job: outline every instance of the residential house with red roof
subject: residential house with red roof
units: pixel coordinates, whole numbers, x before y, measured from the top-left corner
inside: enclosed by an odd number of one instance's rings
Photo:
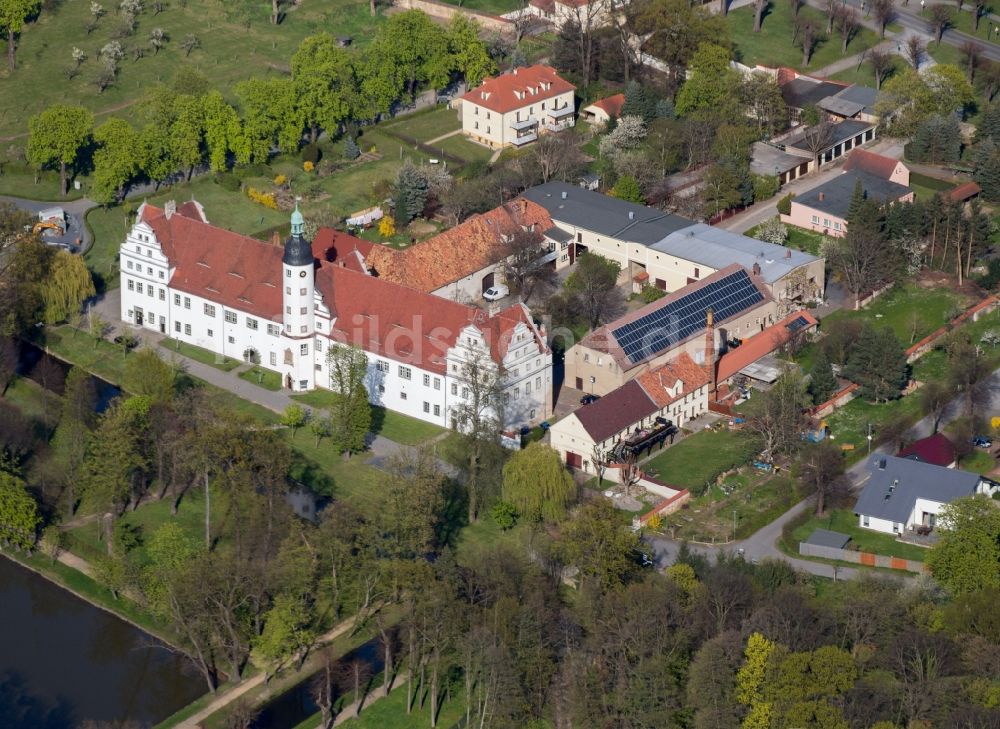
[[[581,111],[581,115],[584,119],[592,124],[599,125],[606,125],[612,119],[616,119],[620,118],[622,108],[625,102],[625,96],[622,92],[608,97],[597,100],[585,107]]]
[[[641,447],[650,446],[652,441],[659,445],[685,423],[707,412],[711,377],[705,367],[697,365],[687,353],[681,353],[678,357],[644,373],[592,403],[586,405],[554,424],[550,429],[551,445],[568,465],[589,473],[595,473],[594,460],[612,461],[620,454],[622,445],[636,444]]]
[[[297,209],[292,215],[292,235],[281,245],[264,242],[210,225],[200,205],[167,203],[162,209],[144,203],[120,250],[122,286],[121,320],[135,327],[153,330],[226,357],[253,361],[280,374],[285,388],[297,392],[332,386],[328,356],[334,346],[355,345],[369,358],[366,385],[372,403],[445,427],[455,424],[455,415],[472,397],[468,366],[477,363],[498,375],[505,394],[504,425],[515,426],[544,420],[551,411],[551,350],[523,303],[492,313],[369,274],[363,262],[372,244],[337,231],[320,230],[313,242],[305,239],[303,218]]]
[[[947,468],[955,468],[957,464],[957,455],[955,447],[951,440],[940,431],[930,436],[915,441],[898,452],[898,457],[919,461],[932,465]]]
[[[554,230],[552,221],[544,207],[525,199],[517,199],[481,214],[472,215],[457,226],[402,250],[380,245],[371,245],[363,255],[363,264],[372,275],[442,297],[468,303],[478,301],[487,289],[504,281],[505,261],[524,252],[539,251],[538,266],[556,259],[557,240],[546,238],[546,233]]]
[[[539,64],[514,69],[507,73],[485,79],[482,84],[461,96],[462,133],[475,141],[495,149],[509,146],[520,147],[536,140],[540,134],[559,131],[573,126],[575,122],[575,86],[559,76],[553,67]]]

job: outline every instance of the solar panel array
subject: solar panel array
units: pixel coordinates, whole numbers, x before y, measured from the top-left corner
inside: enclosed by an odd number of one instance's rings
[[[808,326],[808,321],[802,316],[798,316],[797,318],[790,322],[785,326],[790,333],[794,333]]]
[[[638,319],[613,330],[612,334],[629,359],[634,364],[655,355],[685,339],[705,326],[707,309],[713,309],[715,321],[721,322],[763,301],[764,297],[745,271],[739,270],[678,299]]]

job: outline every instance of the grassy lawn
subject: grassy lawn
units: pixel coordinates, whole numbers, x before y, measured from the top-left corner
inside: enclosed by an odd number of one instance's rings
[[[916,193],[917,200],[928,200],[933,197],[935,193],[947,191],[955,187],[957,183],[933,177],[919,173],[911,173],[910,178],[910,186]]]
[[[714,485],[700,496],[691,500],[685,507],[664,519],[661,531],[672,538],[685,539],[701,542],[723,542],[732,539],[735,525],[735,537],[739,540],[752,534],[779,516],[798,500],[794,482],[788,477],[781,475],[762,474],[747,466],[741,473],[728,477],[721,486]]]
[[[419,112],[401,117],[384,124],[380,127],[390,134],[401,134],[425,143],[440,136],[461,128],[461,122],[457,111],[449,108],[443,104],[432,110]]]
[[[405,686],[399,686],[386,697],[377,698],[369,707],[364,708],[358,718],[351,718],[338,725],[347,729],[414,729],[430,726],[430,713],[428,691],[420,692],[411,714],[406,714],[406,704],[407,690]],[[465,710],[460,692],[452,692],[451,699],[444,702],[437,717],[438,726],[448,729],[456,726],[460,719],[464,719]],[[319,714],[298,725],[295,729],[314,729],[319,726]]]
[[[287,4],[285,19],[277,26],[269,22],[270,3],[233,3],[173,2],[165,5],[164,11],[156,16],[148,9],[139,16],[136,34],[122,41],[123,45],[145,44],[153,27],[162,28],[170,40],[160,52],[133,62],[130,57],[121,63],[117,82],[102,93],[98,93],[93,83],[99,68],[98,52],[118,28],[119,19],[114,12],[107,12],[91,35],[84,29],[90,17],[89,3],[81,1],[54,4],[55,10],[42,9],[37,21],[26,26],[19,40],[16,71],[3,80],[4,97],[18,102],[0,105],[0,136],[25,134],[28,118],[55,103],[81,104],[101,114],[114,110],[126,116],[135,114],[134,102],[158,81],[169,81],[178,67],[186,65],[201,70],[224,95],[232,100],[235,83],[252,76],[285,71],[296,47],[304,37],[324,30],[354,37],[354,45],[363,45],[371,39],[374,28],[383,22],[384,16],[370,17],[367,4],[348,0],[317,0],[299,5]],[[88,54],[76,77],[68,80],[64,70],[72,64],[71,51],[76,46]],[[201,46],[186,57],[180,42],[191,32],[201,40]]]
[[[809,253],[813,255],[821,255],[821,250],[824,243],[832,238],[821,234],[794,226],[785,224],[788,232],[788,239],[786,243],[787,247],[795,249]],[[756,226],[745,234],[751,237],[756,237],[756,232],[760,226]]]
[[[943,42],[939,44],[935,42],[931,42],[928,46],[927,52],[937,63],[955,65],[961,68],[964,68],[962,55],[958,47]]]
[[[444,0],[450,4],[459,5],[462,7],[494,15],[499,15],[523,7],[517,0],[465,0],[461,3],[447,0]]]
[[[162,341],[162,346],[196,361],[226,372],[233,370],[243,363],[239,360],[223,356],[206,349],[170,338]]]
[[[875,87],[875,78],[870,64],[867,61],[862,63],[860,69],[856,66],[832,75],[831,79],[850,83],[864,85],[871,87]],[[908,65],[905,60],[894,55],[890,57],[892,64],[892,70],[883,82],[894,75],[901,72]]]
[[[969,4],[961,12],[952,5],[952,23],[950,27],[978,38],[984,41],[992,43],[996,43],[996,35],[989,33],[990,22],[988,18],[984,17],[980,19],[978,31],[974,29],[974,9]],[[931,8],[927,7],[926,16],[929,17]]]
[[[878,327],[890,327],[905,347],[921,339],[945,324],[949,318],[970,303],[964,297],[949,290],[922,286],[914,283],[909,283],[897,287],[879,297],[867,307],[858,311],[841,309],[823,318],[823,325],[827,326],[834,321],[848,319],[863,319]]]
[[[93,237],[92,245],[84,257],[88,267],[98,280],[98,290],[106,290],[118,287],[119,271],[118,259],[120,247],[130,226],[132,217],[125,207],[118,206],[113,208],[95,208],[86,215],[86,223]]]
[[[280,373],[272,371],[262,367],[256,366],[242,372],[238,375],[241,379],[268,390],[273,391],[279,391],[282,387],[282,379]]]
[[[61,197],[60,183],[58,173],[46,170],[37,174],[33,171],[26,170],[19,165],[7,164],[0,164],[0,195],[10,195],[33,200],[47,201],[51,200],[68,201],[78,199],[83,196],[82,192],[74,190],[71,185],[65,198]]]
[[[892,536],[860,527],[856,516],[848,509],[831,510],[823,517],[813,517],[793,531],[793,544],[787,545],[797,552],[799,542],[806,540],[817,527],[849,535],[852,539],[846,548],[918,561],[923,561],[927,553],[925,548],[899,542]]]
[[[739,433],[726,430],[698,432],[669,447],[644,465],[644,471],[669,484],[691,489],[701,489],[723,471],[747,462],[753,453],[745,438]]]
[[[3,401],[14,406],[26,417],[34,421],[40,426],[54,428],[58,423],[63,404],[61,397],[45,389],[34,381],[24,377],[18,377],[9,386],[3,396]]]
[[[994,458],[986,451],[978,449],[962,460],[959,465],[960,469],[984,475],[989,473],[995,469],[997,465],[996,459]]]
[[[402,444],[415,445],[422,443],[445,431],[439,426],[376,406],[372,406],[372,432]],[[307,393],[292,395],[292,398],[314,409],[321,410],[332,408],[336,399],[336,394],[328,390],[318,389]]]
[[[469,162],[480,160],[487,161],[495,151],[481,145],[473,142],[467,139],[462,135],[455,135],[439,142],[433,145],[435,149],[441,149],[445,153],[459,158]]]
[[[768,66],[788,66],[798,68],[802,67],[802,51],[792,43],[792,17],[788,4],[783,2],[772,2],[763,19],[760,33],[753,33],[753,10],[748,7],[735,10],[728,14],[727,19],[738,54],[738,60],[749,66],[759,63]],[[814,70],[824,67],[844,57],[841,53],[841,41],[839,35],[834,34],[819,44],[806,68]],[[847,55],[856,54],[876,44],[878,40],[875,33],[867,29],[863,29],[848,45]],[[825,29],[826,22],[824,14],[810,7],[803,7],[799,14],[813,19]]]
[[[67,325],[46,329],[45,349],[58,357],[81,367],[114,384],[122,383],[125,359],[121,347],[105,340],[96,341],[90,335]]]
[[[877,439],[879,431],[882,425],[898,418],[905,418],[915,423],[921,416],[920,406],[918,397],[908,396],[886,403],[872,404],[860,398],[856,398],[830,415],[826,419],[835,443],[839,446],[854,446],[846,454],[848,464],[863,459],[867,454],[867,439],[868,425],[871,424],[873,436]]]

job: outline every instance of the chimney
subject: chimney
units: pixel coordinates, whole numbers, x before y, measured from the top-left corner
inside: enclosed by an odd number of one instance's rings
[[[707,369],[709,380],[709,398],[714,399],[717,385],[716,380],[716,360],[715,341],[714,314],[712,308],[708,308],[706,312],[706,326],[704,360],[704,365]]]
[[[167,220],[169,220],[176,211],[176,200],[170,200],[165,203],[164,208],[164,213]]]
[[[753,275],[758,276],[760,275],[761,271],[761,270],[760,266],[758,262],[754,262],[752,270]]]
[[[279,231],[276,230],[272,232],[271,240],[271,244],[275,246],[281,246],[282,243]]]
[[[818,196],[819,201],[824,201],[825,199],[825,192],[819,191]]]

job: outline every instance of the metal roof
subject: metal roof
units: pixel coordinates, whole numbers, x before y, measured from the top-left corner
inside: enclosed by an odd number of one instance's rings
[[[794,198],[793,202],[834,216],[845,220],[855,188],[857,180],[861,180],[863,190],[867,199],[882,201],[895,201],[911,192],[910,188],[856,169],[845,173]]]
[[[768,284],[772,284],[800,266],[809,264],[820,259],[807,253],[742,235],[719,228],[700,223],[671,234],[650,246],[652,249],[696,263],[705,265],[718,270],[735,263],[751,271],[756,263],[760,268],[760,278]]]
[[[544,207],[553,220],[621,240],[647,245],[652,244],[672,232],[690,226],[692,221],[654,208],[624,201],[564,182],[554,181],[524,190],[523,197]]]
[[[874,124],[854,119],[847,119],[830,125],[830,136],[822,152],[830,149],[870,129],[875,128]],[[809,145],[807,138],[810,129],[806,128],[782,141],[786,148],[790,147],[804,151],[809,152]]]
[[[943,504],[974,494],[982,478],[979,474],[929,464],[904,458],[876,454],[869,459],[868,466],[870,476],[854,508],[855,513],[904,525],[912,513],[917,499],[921,498]]]
[[[836,94],[834,98],[844,101],[859,104],[867,113],[874,113],[874,110],[878,95],[878,91],[871,87],[855,84],[847,88]]]
[[[844,85],[805,76],[801,76],[781,85],[781,93],[786,104],[791,107],[801,109],[813,105],[826,98],[835,94],[844,89]]]

